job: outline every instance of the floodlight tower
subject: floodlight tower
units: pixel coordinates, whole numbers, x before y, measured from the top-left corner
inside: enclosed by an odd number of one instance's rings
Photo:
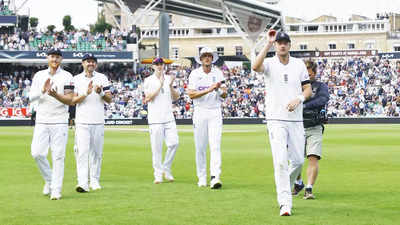
[[[168,58],[169,58],[169,16],[167,12],[165,10],[165,0],[162,1],[163,7],[163,11],[160,12],[159,23],[159,57]]]

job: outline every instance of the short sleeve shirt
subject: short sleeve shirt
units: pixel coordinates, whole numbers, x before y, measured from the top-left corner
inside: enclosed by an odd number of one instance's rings
[[[54,124],[63,123],[67,123],[69,115],[68,112],[68,105],[66,105],[46,93],[43,97],[38,100],[37,105],[36,123]],[[56,89],[58,94],[64,94],[65,90],[74,90],[73,76],[68,72],[64,70],[59,67],[54,75],[50,75],[50,69],[43,70],[39,71],[34,75],[32,83],[31,92],[39,92],[42,90],[45,83],[48,78],[50,78],[51,88]]]
[[[222,71],[215,67],[211,69],[210,73],[206,74],[201,66],[190,73],[189,80],[188,89],[200,91],[207,89],[214,84],[225,80]],[[222,99],[217,91],[214,91],[193,100],[194,108],[208,108],[206,109],[221,108]]]
[[[106,75],[97,72],[93,72],[93,77],[87,77],[85,72],[82,73],[73,78],[75,86],[74,92],[79,95],[83,95],[87,92],[89,83],[92,81],[93,89],[92,93],[85,98],[82,102],[76,105],[76,117],[75,122],[78,124],[104,124],[105,115],[104,102],[103,98],[99,94],[95,92],[95,86],[102,86],[104,92],[110,92],[110,83]]]
[[[167,75],[164,75],[164,81],[163,86],[158,94],[152,101],[148,103],[148,123],[151,124],[167,123],[168,122],[174,121],[173,111],[172,106],[172,97],[170,87],[169,85],[171,81],[171,77]],[[146,95],[153,93],[160,87],[161,83],[158,77],[154,74],[145,79],[144,84],[144,91]]]
[[[285,65],[280,62],[278,57],[275,56],[270,58],[265,59],[263,64],[264,66],[265,83],[266,91],[265,105],[266,109],[266,119],[271,120],[294,121],[298,122],[303,121],[303,104],[301,104],[292,112],[287,111],[287,105],[298,96],[302,94],[302,85],[308,83],[309,83],[309,76],[305,64],[302,60],[293,57],[289,57],[289,63]]]

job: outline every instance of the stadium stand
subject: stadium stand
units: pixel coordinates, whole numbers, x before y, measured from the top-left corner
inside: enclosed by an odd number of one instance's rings
[[[9,9],[8,5],[6,4],[4,4],[6,3],[2,0],[0,2],[0,16],[7,16],[14,15],[14,12],[13,11]]]
[[[126,50],[128,37],[130,37],[132,33],[125,31],[121,31],[116,29],[112,29],[111,32],[97,33],[93,34],[87,31],[73,31],[69,32],[65,31],[56,32],[52,33],[48,32],[38,32],[34,31],[24,32],[17,32],[13,34],[0,34],[0,50],[18,50],[22,51],[24,50],[31,51],[46,50],[52,47],[56,47],[65,51],[121,51]]]
[[[330,98],[327,110],[329,117],[398,117],[400,113],[400,105],[395,100],[400,93],[400,62],[385,60],[373,57],[360,58],[356,57],[339,59],[318,59],[319,78],[329,86]],[[114,119],[127,118],[146,118],[146,107],[143,103],[143,79],[152,73],[149,67],[139,68],[135,74],[131,64],[122,64],[110,63],[108,64],[100,64],[98,70],[108,75],[112,83],[113,102],[107,106],[106,117]],[[223,105],[223,111],[224,117],[245,118],[264,118],[264,98],[265,94],[263,75],[252,74],[248,69],[241,67],[229,68],[225,64],[221,68],[227,80],[228,96]],[[0,69],[0,82],[2,88],[0,92],[0,104],[4,107],[28,107],[28,95],[32,75],[44,67],[38,66],[23,66],[9,65]],[[174,113],[177,119],[186,119],[192,116],[192,106],[191,101],[185,92],[189,75],[192,68],[176,66],[167,71],[176,76],[175,84],[181,94],[180,99],[175,102]],[[78,74],[81,70],[80,66],[71,64],[63,67],[74,74]]]

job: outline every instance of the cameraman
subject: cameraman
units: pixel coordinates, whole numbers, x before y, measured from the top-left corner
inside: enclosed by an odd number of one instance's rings
[[[325,106],[328,102],[329,96],[328,88],[326,84],[318,81],[316,81],[317,64],[310,60],[305,62],[311,83],[312,89],[312,96],[304,102],[303,112],[303,116],[306,139],[305,146],[305,153],[309,162],[307,170],[307,185],[305,190],[304,199],[314,199],[315,197],[312,193],[312,189],[317,177],[319,168],[318,161],[321,157],[322,147],[322,135],[324,131],[323,123],[326,123],[327,119],[326,115]],[[294,186],[293,195],[297,195],[305,186],[301,179],[301,175],[299,175]]]

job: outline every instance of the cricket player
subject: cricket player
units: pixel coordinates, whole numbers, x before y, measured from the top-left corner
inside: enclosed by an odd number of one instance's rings
[[[321,113],[324,109],[329,100],[329,93],[327,85],[324,83],[316,80],[317,64],[309,59],[306,64],[310,79],[312,88],[312,94],[311,98],[304,102],[303,111],[304,124],[306,138],[305,149],[306,156],[309,161],[307,171],[307,184],[303,199],[315,199],[312,190],[317,178],[319,170],[318,162],[321,158],[322,154],[322,145],[325,117],[326,114]],[[301,178],[301,173],[295,182],[292,194],[297,195],[305,186]]]
[[[226,88],[221,86],[224,81],[224,77],[222,71],[212,65],[218,60],[218,55],[208,47],[203,47],[199,55],[196,60],[201,66],[191,72],[189,77],[188,92],[189,97],[193,99],[194,109],[193,115],[194,137],[196,152],[196,163],[198,182],[199,187],[207,187],[207,167],[206,156],[207,144],[209,144],[210,152],[210,177],[211,175],[210,186],[213,189],[218,189],[222,187],[222,183],[220,179],[221,171],[221,150],[220,150],[222,130],[222,116],[221,105],[222,101],[227,95]]]
[[[257,72],[262,72],[265,76],[265,84],[267,95],[265,101],[267,126],[273,159],[277,198],[280,208],[280,216],[291,216],[292,200],[291,186],[293,186],[294,181],[301,171],[301,167],[304,161],[304,145],[305,141],[302,112],[303,112],[303,102],[311,96],[311,87],[308,73],[305,65],[303,61],[299,59],[291,57],[289,53],[291,42],[290,38],[286,33],[282,32],[277,33],[273,30],[268,30],[268,40],[266,44],[257,56],[255,62],[253,62],[252,69]],[[265,59],[267,53],[273,45],[276,51],[276,56]],[[287,164],[290,160],[290,165]]]
[[[62,59],[62,52],[58,49],[50,49],[47,53],[48,69],[39,71],[34,75],[29,96],[30,101],[37,105],[36,112],[36,124],[34,130],[33,138],[31,146],[31,153],[38,166],[45,183],[43,190],[43,195],[50,195],[50,200],[57,200],[61,199],[61,195],[64,172],[64,167],[65,151],[68,138],[68,105],[72,103],[74,85],[73,84],[73,78],[71,74],[60,67]],[[51,149],[52,161],[53,167],[51,168],[47,157],[49,148]]]
[[[88,53],[83,56],[82,63],[84,71],[80,74],[74,77],[75,88],[72,103],[76,104],[75,135],[75,154],[77,166],[78,185],[76,187],[76,192],[88,192],[89,188],[93,190],[101,189],[100,182],[100,178],[102,158],[104,138],[104,121],[105,117],[104,106],[105,102],[110,103],[112,99],[110,88],[110,84],[107,77],[103,74],[96,72],[97,63],[97,59],[92,53]]]
[[[163,175],[168,182],[173,182],[174,178],[172,174],[171,168],[179,142],[175,119],[173,114],[172,105],[172,101],[178,100],[180,95],[173,86],[175,77],[172,75],[167,75],[164,71],[165,64],[163,58],[155,58],[153,61],[153,65],[154,73],[144,80],[145,103],[148,103],[148,120],[152,153],[152,161],[154,172],[154,183],[159,184],[163,182]],[[164,140],[167,148],[164,160],[162,163],[162,150]]]

